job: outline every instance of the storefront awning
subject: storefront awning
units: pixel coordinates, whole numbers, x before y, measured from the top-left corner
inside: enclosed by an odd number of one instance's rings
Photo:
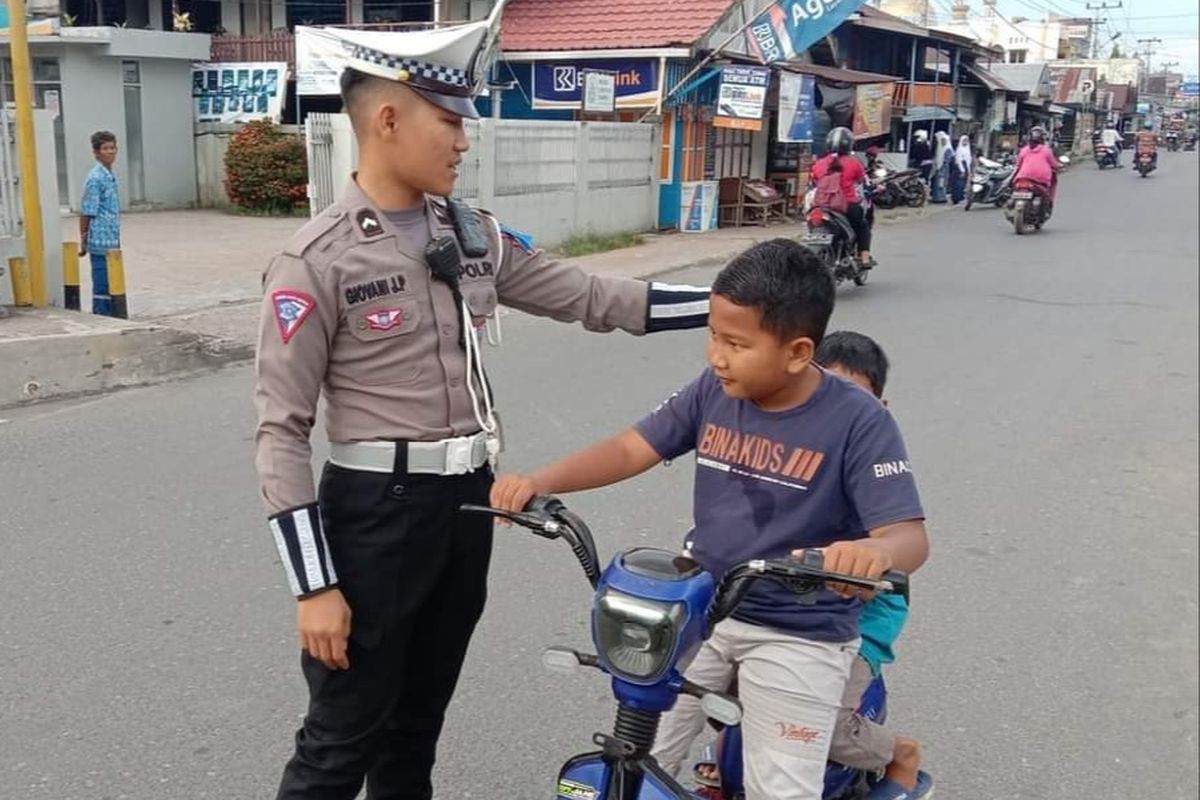
[[[951,120],[956,118],[953,112],[943,107],[937,106],[913,106],[908,109],[902,120],[904,122],[921,122]]]

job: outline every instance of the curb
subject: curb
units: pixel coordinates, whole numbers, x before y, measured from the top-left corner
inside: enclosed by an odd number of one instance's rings
[[[80,323],[78,313],[56,310],[41,310],[35,318],[60,323],[65,332],[0,339],[0,360],[5,366],[0,373],[0,408],[89,395],[121,388],[154,384],[206,372],[253,357],[253,347],[200,334],[152,324],[126,323],[116,320],[90,321],[86,327]],[[35,313],[23,311],[10,312],[9,319],[34,318]]]

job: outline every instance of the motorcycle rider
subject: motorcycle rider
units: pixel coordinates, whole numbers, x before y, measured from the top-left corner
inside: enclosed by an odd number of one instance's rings
[[[1114,125],[1110,122],[1105,128],[1101,135],[1101,141],[1104,146],[1114,153],[1115,163],[1118,168],[1122,166],[1120,162],[1122,149],[1121,144],[1121,134],[1116,129]]]
[[[1151,157],[1151,162],[1153,167],[1157,168],[1157,139],[1153,131],[1153,122],[1148,119],[1143,122],[1143,129],[1139,131],[1135,138],[1135,158],[1140,159],[1141,156],[1148,153]]]
[[[929,141],[929,133],[923,129],[919,129],[915,132],[913,142],[909,151],[908,167],[919,169],[924,180],[928,182],[931,176],[933,165],[933,151]]]
[[[1052,148],[1046,142],[1046,130],[1040,126],[1035,126],[1029,133],[1028,144],[1022,148],[1017,158],[1014,180],[1014,184],[1023,180],[1031,183],[1047,199],[1047,218],[1052,213],[1057,184],[1057,172],[1060,166]]]
[[[837,127],[830,131],[826,140],[826,155],[813,164],[811,174],[814,183],[827,175],[836,161],[840,169],[842,190],[847,202],[846,216],[856,236],[858,252],[863,269],[868,269],[876,264],[870,253],[871,227],[867,218],[867,206],[864,193],[867,180],[867,175],[861,163],[850,154],[853,143],[853,133],[846,127]]]

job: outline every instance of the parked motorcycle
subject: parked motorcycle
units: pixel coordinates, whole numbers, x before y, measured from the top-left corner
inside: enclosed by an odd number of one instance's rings
[[[596,733],[592,739],[600,750],[571,757],[559,772],[556,797],[595,800],[697,800],[698,796],[684,789],[650,755],[662,714],[671,709],[680,693],[697,697],[707,716],[729,727],[741,723],[741,703],[726,694],[690,683],[679,673],[679,665],[692,656],[717,624],[732,614],[754,581],[770,580],[791,590],[800,602],[810,602],[830,581],[867,589],[908,595],[908,578],[903,572],[889,572],[877,581],[826,572],[821,551],[810,550],[797,557],[752,560],[735,566],[718,580],[690,558],[663,549],[639,547],[619,553],[602,573],[593,537],[586,523],[553,497],[535,498],[525,512],[513,513],[481,506],[463,505],[464,512],[484,513],[509,520],[544,538],[567,540],[593,589],[591,629],[596,655],[555,646],[544,651],[543,664],[556,671],[575,672],[581,667],[594,668],[611,676],[611,687],[618,705],[613,733]],[[830,763],[826,773],[825,800],[857,800],[865,795],[873,776]]]
[[[1012,191],[1012,178],[1016,167],[1011,163],[1005,164],[980,156],[973,173],[971,187],[966,197],[964,210],[969,211],[974,205],[991,203],[999,209],[1006,204]]]
[[[1144,178],[1148,176],[1150,172],[1154,171],[1156,167],[1153,157],[1150,153],[1139,153],[1135,159],[1135,167],[1140,176]]]
[[[837,285],[849,279],[857,286],[863,286],[867,281],[868,268],[864,269],[857,250],[857,237],[847,217],[843,214],[828,209],[814,208],[806,213],[807,230],[798,241],[816,253],[833,276]]]
[[[915,208],[923,207],[928,200],[928,188],[917,169],[910,169],[891,171],[881,166],[875,168],[869,176],[875,205],[879,208],[888,209],[904,206]]]
[[[1118,151],[1103,144],[1099,144],[1094,147],[1094,158],[1101,171],[1107,167],[1119,167],[1118,156]]]

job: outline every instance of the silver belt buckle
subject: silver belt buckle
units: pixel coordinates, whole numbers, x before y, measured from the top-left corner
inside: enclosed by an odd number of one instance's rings
[[[445,475],[462,475],[471,472],[475,467],[473,461],[474,437],[461,437],[445,441]]]

